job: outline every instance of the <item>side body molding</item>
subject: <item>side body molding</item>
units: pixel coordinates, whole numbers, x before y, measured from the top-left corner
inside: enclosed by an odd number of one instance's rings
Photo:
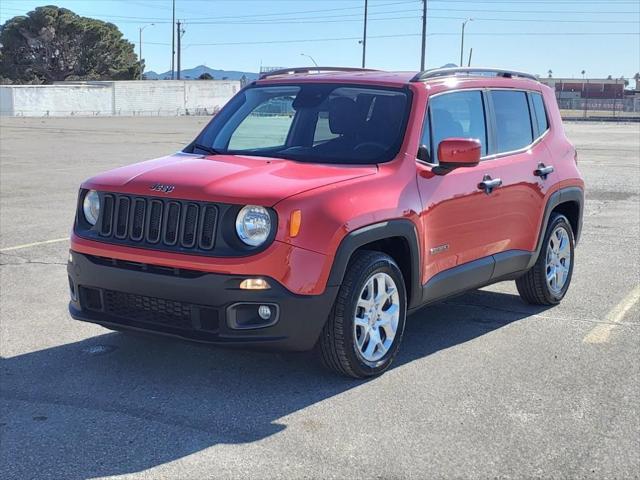
[[[409,250],[411,270],[411,278],[406,287],[411,299],[407,308],[411,309],[421,305],[421,287],[420,283],[421,261],[417,230],[413,222],[407,219],[396,219],[369,225],[353,231],[346,235],[339,245],[328,280],[328,286],[338,286],[342,283],[351,256],[357,249],[369,243],[395,237],[399,237],[406,241]]]

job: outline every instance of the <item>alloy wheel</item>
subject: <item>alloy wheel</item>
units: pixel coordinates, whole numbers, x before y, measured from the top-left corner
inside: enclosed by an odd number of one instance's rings
[[[353,332],[356,352],[364,361],[375,362],[384,357],[391,348],[396,337],[400,316],[400,299],[397,287],[392,277],[385,273],[379,273],[372,275],[366,282],[359,295],[354,316]]]

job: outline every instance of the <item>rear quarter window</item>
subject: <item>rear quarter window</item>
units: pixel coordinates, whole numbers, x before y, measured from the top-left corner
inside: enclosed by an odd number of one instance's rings
[[[533,140],[533,133],[529,108],[526,91],[495,90],[490,93],[494,109],[496,128],[496,153],[501,153],[513,151],[521,149],[531,144]]]
[[[535,119],[537,126],[537,133],[540,137],[548,128],[548,121],[545,107],[542,95],[538,93],[530,93],[531,97],[534,111],[535,115]]]

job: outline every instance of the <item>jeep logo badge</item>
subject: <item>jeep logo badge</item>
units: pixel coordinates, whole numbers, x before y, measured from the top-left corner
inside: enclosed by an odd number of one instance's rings
[[[175,187],[172,185],[165,185],[157,183],[150,187],[151,190],[154,191],[165,193],[169,193],[173,191]]]

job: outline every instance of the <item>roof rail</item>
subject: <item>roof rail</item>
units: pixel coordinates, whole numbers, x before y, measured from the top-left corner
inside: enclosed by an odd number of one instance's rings
[[[473,76],[485,76],[488,74],[493,74],[494,76],[507,78],[518,77],[525,78],[538,81],[538,78],[532,74],[504,69],[476,67],[453,67],[451,68],[440,68],[427,70],[417,73],[411,80],[411,82],[419,82],[434,78],[448,76],[464,75]]]
[[[312,67],[301,67],[285,68],[263,73],[259,77],[260,80],[275,76],[296,74],[299,73],[326,72],[356,72],[360,71],[364,72],[377,70],[372,69],[349,67],[322,67],[314,66]]]

